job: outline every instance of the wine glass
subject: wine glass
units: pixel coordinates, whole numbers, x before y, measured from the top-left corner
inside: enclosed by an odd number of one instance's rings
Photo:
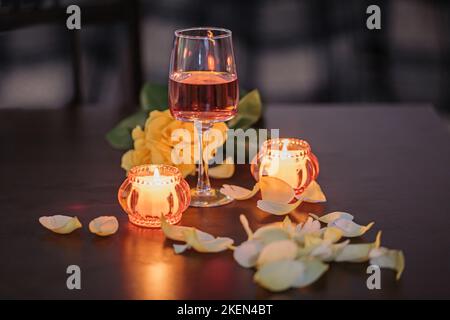
[[[191,190],[191,206],[198,207],[210,207],[224,205],[234,200],[223,194],[217,189],[211,188],[208,173],[208,160],[203,154],[203,141],[207,137],[208,131],[215,122],[224,122],[233,118],[237,111],[237,105],[239,98],[238,83],[232,41],[232,34],[230,30],[211,27],[199,27],[179,30],[175,31],[174,45],[172,50],[169,75],[169,105],[171,113],[177,120],[193,122],[198,136],[198,148],[199,156],[197,188]]]

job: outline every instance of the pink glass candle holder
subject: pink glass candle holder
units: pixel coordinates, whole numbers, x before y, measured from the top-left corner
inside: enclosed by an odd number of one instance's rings
[[[271,139],[264,142],[259,152],[252,161],[251,168],[251,172],[254,178],[258,181],[260,176],[269,176],[276,177],[288,183],[294,190],[296,195],[300,195],[312,181],[316,179],[319,173],[319,164],[317,158],[312,152],[310,146],[306,141],[294,138],[281,138],[279,139]]]
[[[189,205],[190,201],[190,187],[177,168],[169,165],[141,165],[133,168],[129,171],[127,177],[120,187],[118,193],[118,199],[121,206],[128,215],[130,222],[136,225],[144,227],[161,227],[160,217],[164,216],[167,221],[171,224],[175,224],[179,222],[183,213]]]

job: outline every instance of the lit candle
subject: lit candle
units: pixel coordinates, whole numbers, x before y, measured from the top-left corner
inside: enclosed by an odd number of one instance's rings
[[[167,165],[145,165],[132,168],[128,174],[127,178],[119,189],[118,198],[122,207],[129,216],[129,220],[134,224],[147,227],[160,227],[160,217],[164,216],[167,221],[172,224],[177,223],[181,218],[181,214],[185,211],[189,204],[190,200],[190,189],[188,185],[177,168]]]
[[[278,178],[286,182],[299,194],[308,186],[311,181],[316,179],[319,169],[317,159],[312,153],[308,143],[303,140],[292,138],[278,139],[267,140],[264,144],[251,167],[252,173],[256,180],[265,175]]]
[[[137,199],[133,197],[128,197],[128,207],[132,206],[132,201],[136,201],[135,210],[145,217],[161,217],[161,215],[166,215],[172,210],[177,211],[179,206],[178,197],[174,196],[176,191],[175,188],[175,184],[170,176],[161,176],[157,167],[156,167],[152,176],[146,176],[140,177],[140,183],[133,184],[133,191],[138,194]]]

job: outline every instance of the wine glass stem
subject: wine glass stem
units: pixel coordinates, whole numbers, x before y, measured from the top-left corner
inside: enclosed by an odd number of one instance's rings
[[[198,136],[198,146],[199,154],[198,173],[197,192],[199,193],[206,194],[210,193],[211,189],[208,173],[208,158],[203,156],[203,140],[204,132],[207,136],[207,131],[210,129],[211,125],[210,123],[206,123],[199,121],[195,121],[195,125]]]

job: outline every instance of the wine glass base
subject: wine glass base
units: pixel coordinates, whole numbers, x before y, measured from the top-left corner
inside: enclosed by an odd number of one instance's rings
[[[200,192],[196,189],[191,189],[191,198],[190,207],[213,207],[225,205],[231,203],[234,199],[228,196],[223,194],[217,189],[211,189],[207,192]]]

